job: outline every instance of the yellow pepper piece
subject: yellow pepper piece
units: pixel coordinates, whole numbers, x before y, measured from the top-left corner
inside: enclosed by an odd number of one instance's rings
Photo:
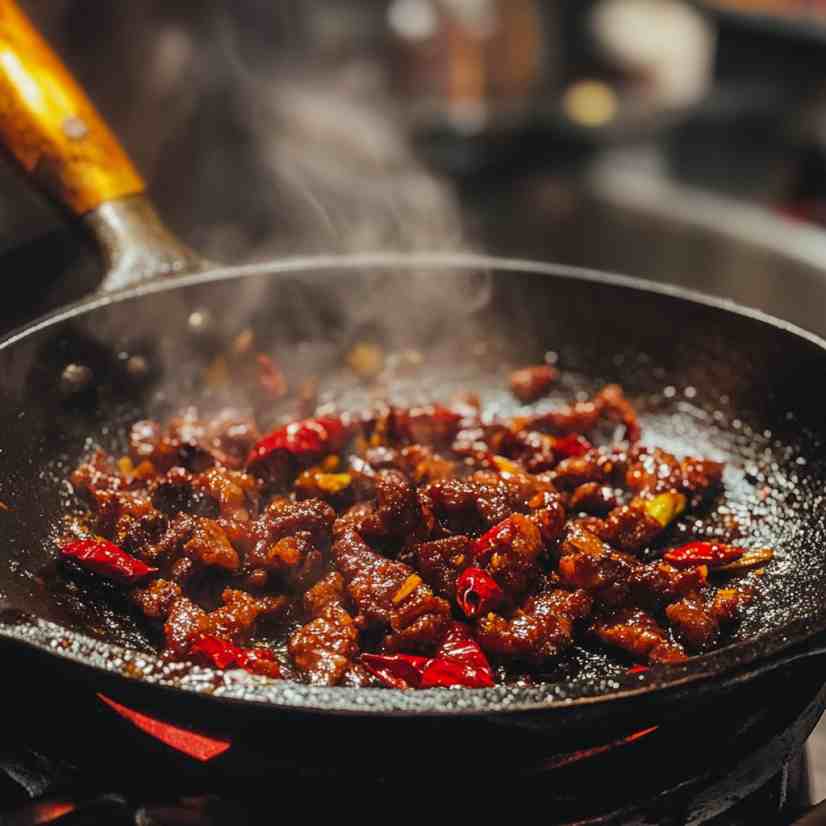
[[[411,574],[405,581],[392,598],[393,604],[398,604],[419,587],[422,583],[422,579],[417,574]]]
[[[314,476],[314,480],[317,487],[324,492],[330,494],[337,494],[349,486],[352,480],[350,474],[346,473],[319,473]]]
[[[384,365],[384,350],[377,345],[367,342],[358,342],[347,356],[347,362],[351,369],[360,377],[364,379],[370,379],[382,372]]]
[[[117,467],[122,476],[131,476],[134,472],[135,469],[131,458],[127,456],[124,456],[117,460]]]
[[[663,528],[667,527],[676,518],[685,511],[687,504],[687,498],[682,494],[674,492],[669,492],[661,494],[646,502],[644,506],[645,512],[660,523]]]
[[[521,475],[525,473],[522,467],[516,463],[504,457],[495,454],[492,459],[494,465],[499,472],[515,475]]]

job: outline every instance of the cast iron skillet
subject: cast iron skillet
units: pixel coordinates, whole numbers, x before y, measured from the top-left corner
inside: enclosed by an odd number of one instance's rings
[[[0,45],[19,49],[15,72],[0,68],[0,82],[14,103],[0,119],[0,128],[10,148],[66,206],[83,215],[115,266],[104,284],[125,289],[100,294],[30,325],[0,341],[0,502],[6,564],[0,570],[0,636],[31,660],[44,653],[55,673],[180,708],[199,707],[209,713],[396,715],[508,717],[532,725],[598,730],[606,721],[683,705],[694,697],[713,698],[765,671],[824,650],[819,635],[826,631],[826,539],[823,504],[826,475],[826,431],[820,389],[826,373],[826,342],[776,319],[704,296],[616,276],[544,264],[456,255],[330,257],[197,272],[154,282],[149,277],[198,268],[197,258],[167,235],[141,194],[141,183],[84,98],[11,4],[0,18]],[[478,391],[487,409],[509,414],[516,409],[503,384],[507,368],[555,351],[566,376],[558,400],[618,380],[639,405],[648,441],[728,461],[726,506],[744,524],[750,545],[774,547],[778,557],[758,583],[758,597],[726,647],[677,666],[631,676],[602,655],[580,652],[555,678],[538,686],[408,692],[379,689],[320,688],[160,661],[138,623],[116,608],[101,585],[71,583],[56,575],[52,530],[70,495],[63,480],[93,439],[113,449],[122,445],[127,424],[142,416],[166,414],[186,400],[217,407],[223,394],[243,403],[243,388],[205,389],[204,368],[247,325],[255,330],[260,349],[273,353],[297,375],[312,371],[341,407],[364,404],[370,392],[340,369],[343,352],[365,334],[397,353],[414,347],[423,357],[418,367],[405,358],[385,393],[400,403],[449,398],[454,389]],[[66,398],[60,391],[60,375],[69,362],[89,366],[95,376],[89,391]],[[149,372],[138,379],[124,367],[135,353],[144,357]],[[43,95],[37,111],[30,105],[33,87]],[[192,318],[212,318],[208,334]]]

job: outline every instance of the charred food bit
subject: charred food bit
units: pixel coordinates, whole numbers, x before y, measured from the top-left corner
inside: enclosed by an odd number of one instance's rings
[[[88,366],[72,363],[67,365],[61,373],[59,389],[62,396],[67,399],[80,394],[91,388],[94,380],[94,375],[92,370]]]
[[[513,394],[517,399],[524,403],[532,402],[544,396],[558,377],[558,371],[549,365],[538,365],[520,369],[513,372],[510,377],[510,387]]]

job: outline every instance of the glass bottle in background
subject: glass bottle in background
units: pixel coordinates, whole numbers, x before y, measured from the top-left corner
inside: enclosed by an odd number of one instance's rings
[[[556,23],[557,4],[545,4],[532,0],[391,0],[387,10],[387,20],[393,46],[392,52],[395,83],[415,125],[425,127],[437,126],[466,135],[521,127],[529,118],[537,99],[558,89],[561,52]]]

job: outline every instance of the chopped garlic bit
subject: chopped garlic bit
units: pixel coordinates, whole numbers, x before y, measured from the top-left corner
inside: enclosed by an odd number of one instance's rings
[[[371,379],[378,375],[384,369],[384,351],[380,346],[367,342],[358,342],[349,352],[346,359],[348,365],[361,379]]]

